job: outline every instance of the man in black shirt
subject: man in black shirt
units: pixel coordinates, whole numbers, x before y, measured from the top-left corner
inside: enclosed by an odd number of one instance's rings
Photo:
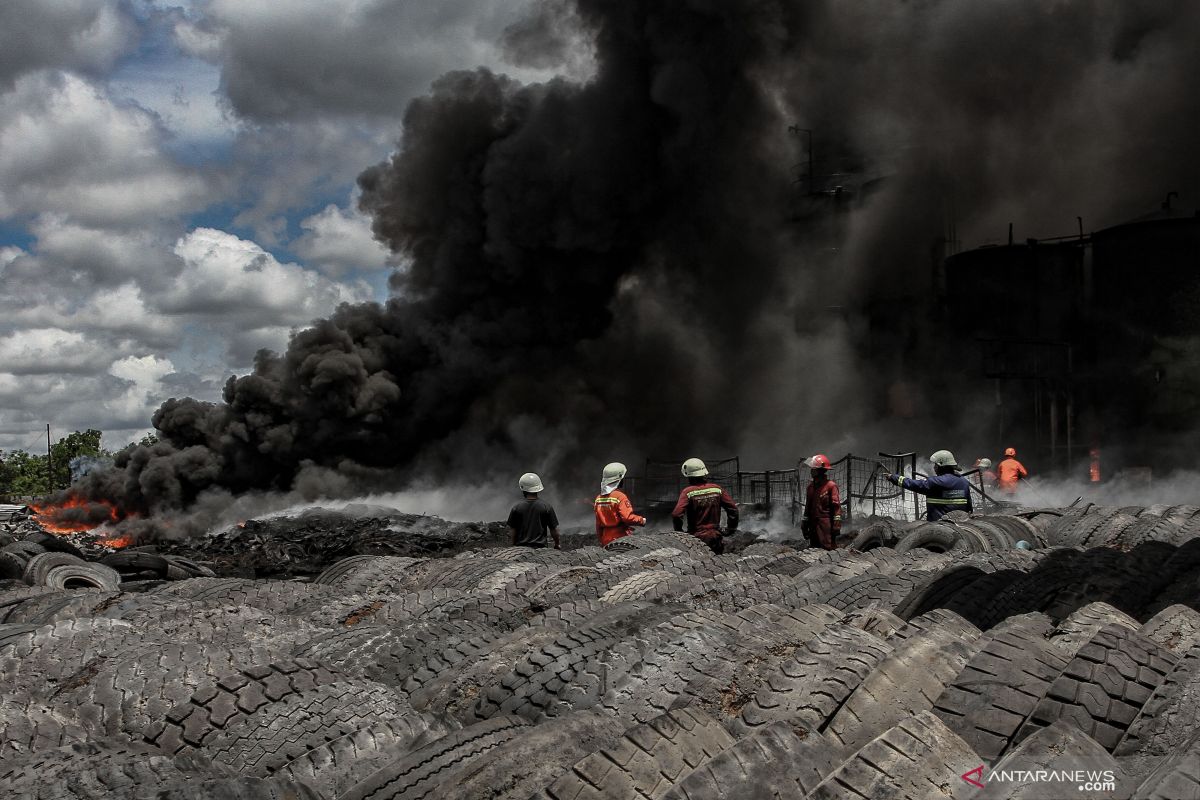
[[[524,500],[520,501],[511,509],[507,522],[513,545],[541,548],[547,547],[547,532],[553,539],[555,549],[560,549],[559,522],[552,506],[538,497],[538,493],[544,490],[541,480],[536,474],[526,473],[519,479],[519,485],[524,495]]]

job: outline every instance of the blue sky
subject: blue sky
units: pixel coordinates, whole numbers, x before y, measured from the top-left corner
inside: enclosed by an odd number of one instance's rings
[[[356,210],[355,177],[396,148],[404,106],[446,70],[487,66],[530,80],[547,76],[506,66],[496,43],[502,30],[526,8],[528,0],[479,3],[456,0],[9,0],[0,6],[0,376],[0,450],[26,447],[49,422],[59,432],[92,427],[105,430],[105,445],[116,448],[146,432],[153,410],[169,395],[216,399],[227,375],[246,372],[257,348],[283,349],[290,333],[345,301],[382,300],[396,259],[371,238],[369,221]]]

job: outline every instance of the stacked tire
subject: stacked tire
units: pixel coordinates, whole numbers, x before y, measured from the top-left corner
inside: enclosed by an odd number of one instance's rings
[[[132,593],[115,587],[26,586],[0,593],[0,780],[12,796],[42,798],[494,798],[658,798],[1045,797],[1046,786],[1016,786],[996,778],[997,770],[1069,770],[1080,762],[1114,777],[1107,798],[1195,797],[1200,739],[1200,612],[1196,611],[1200,547],[1166,528],[1183,512],[1136,514],[1117,509],[1127,547],[1054,545],[1044,534],[1065,535],[1089,515],[1057,516],[1043,529],[1022,517],[952,520],[953,538],[919,526],[881,525],[868,551],[799,551],[767,542],[740,553],[715,556],[701,543],[671,534],[636,535],[609,547],[562,551],[491,549],[440,559],[354,556],[307,582],[191,577]],[[26,566],[49,573],[67,564],[33,555]],[[1064,785],[1057,797],[1091,797],[1097,792]],[[898,547],[910,536],[947,545]],[[1033,535],[1037,550],[1012,547]]]

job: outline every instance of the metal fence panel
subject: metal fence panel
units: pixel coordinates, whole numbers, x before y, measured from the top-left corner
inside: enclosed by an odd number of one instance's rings
[[[925,496],[902,490],[885,479],[887,473],[916,475],[916,457],[912,452],[865,457],[848,454],[831,465],[830,476],[838,485],[844,509],[843,518],[847,521],[883,516],[904,520],[924,519],[926,511]],[[810,470],[802,464],[793,469],[742,472],[739,466],[739,459],[704,459],[709,469],[709,479],[727,489],[736,503],[770,515],[785,508],[793,524],[798,524],[803,515]],[[643,476],[626,478],[625,490],[640,513],[660,512],[673,507],[687,481],[681,474],[681,461],[647,460]],[[981,472],[973,471],[964,474],[973,486],[972,500],[977,511],[995,504],[989,489],[983,485]]]

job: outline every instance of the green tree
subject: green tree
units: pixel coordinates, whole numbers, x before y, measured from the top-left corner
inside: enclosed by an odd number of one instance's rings
[[[75,431],[61,439],[51,447],[52,472],[54,488],[59,489],[67,487],[71,481],[70,462],[81,456],[96,458],[107,456],[101,447],[102,432],[93,428],[83,432]]]
[[[0,494],[11,497],[42,496],[67,487],[70,483],[70,461],[78,457],[85,456],[102,458],[110,455],[100,447],[102,433],[94,428],[83,432],[77,431],[67,435],[51,446],[51,469],[48,470],[46,455],[35,455],[22,450],[0,452]]]
[[[0,492],[10,497],[33,496],[41,496],[47,493],[48,480],[46,458],[45,456],[32,455],[22,450],[9,451],[3,455],[4,462],[3,483],[0,487]]]

